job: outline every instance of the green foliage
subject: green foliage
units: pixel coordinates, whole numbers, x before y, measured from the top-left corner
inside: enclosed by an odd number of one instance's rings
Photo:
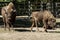
[[[29,0],[32,1],[40,1],[47,2],[49,0]],[[14,0],[12,0],[0,0],[0,2],[6,1],[4,2],[9,1],[7,2],[12,1]],[[15,0],[18,2],[26,1],[28,0]]]
[[[42,0],[40,1],[47,2],[48,2],[48,0]]]
[[[0,0],[1,3],[3,0]]]
[[[9,2],[13,0],[11,0],[0,0],[0,2]]]
[[[17,0],[17,2],[20,2],[25,1],[27,0]]]

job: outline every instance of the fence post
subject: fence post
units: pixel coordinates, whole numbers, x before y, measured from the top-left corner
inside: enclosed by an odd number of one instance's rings
[[[41,11],[43,11],[43,2],[41,0]]]
[[[56,8],[55,6],[56,10],[55,8],[56,13],[56,17],[60,17],[60,3],[59,2],[55,2]]]
[[[31,5],[30,0],[28,2],[28,11],[29,15],[28,13],[29,17],[31,13],[31,8],[30,10]]]
[[[50,3],[47,3],[46,5],[46,9],[49,10],[50,10],[51,6],[50,8]]]

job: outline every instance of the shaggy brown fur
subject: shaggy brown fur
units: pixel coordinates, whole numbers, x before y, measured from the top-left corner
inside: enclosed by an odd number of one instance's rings
[[[11,1],[7,6],[3,7],[2,8],[1,13],[3,17],[4,27],[6,31],[6,29],[7,27],[10,31],[10,27],[13,27],[13,23],[15,22],[16,14],[16,10],[13,3]]]
[[[37,24],[39,21],[43,21],[43,25],[44,23],[43,28],[44,26],[46,33],[47,31],[47,29],[48,25],[54,28],[54,27],[56,23],[55,24],[56,20],[55,17],[53,15],[50,11],[47,10],[43,11],[36,11],[31,13],[33,14],[31,14],[33,22],[31,28],[31,32],[34,25],[34,21],[38,32],[39,30],[37,26]]]

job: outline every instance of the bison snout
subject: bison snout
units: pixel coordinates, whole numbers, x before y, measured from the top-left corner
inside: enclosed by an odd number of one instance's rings
[[[48,25],[51,27],[55,27],[56,23],[54,22],[48,22]]]

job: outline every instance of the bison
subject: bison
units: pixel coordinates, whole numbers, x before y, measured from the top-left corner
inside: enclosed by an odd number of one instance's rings
[[[16,10],[13,3],[11,2],[6,6],[2,7],[1,12],[1,13],[3,17],[4,27],[6,31],[6,29],[7,27],[10,32],[10,27],[13,27],[13,23],[15,22],[16,14]]]
[[[52,13],[48,10],[43,10],[45,11],[38,11],[32,12],[31,17],[32,17],[32,21],[31,32],[32,30],[35,22],[35,24],[38,32],[40,30],[38,29],[37,25],[38,27],[37,23],[41,21],[42,21],[44,25],[42,26],[45,28],[45,32],[47,32],[47,29],[50,25],[50,27],[54,28],[55,24],[56,24],[56,20]]]

